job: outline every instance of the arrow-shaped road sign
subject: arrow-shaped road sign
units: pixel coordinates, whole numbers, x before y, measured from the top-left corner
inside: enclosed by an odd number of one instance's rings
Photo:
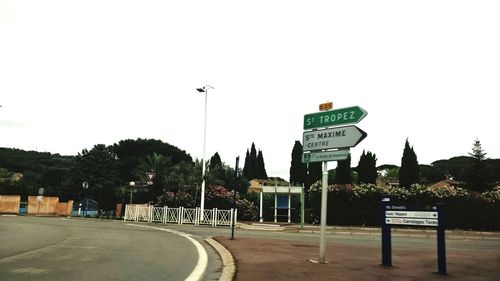
[[[325,127],[329,127],[341,125],[352,124],[358,123],[360,121],[368,114],[367,111],[358,106],[351,107],[314,113],[304,115],[304,130]]]
[[[304,132],[303,137],[303,151],[310,151],[331,149],[338,148],[347,148],[356,146],[360,142],[368,135],[364,131],[353,125],[349,126],[325,129],[321,130],[311,131]]]

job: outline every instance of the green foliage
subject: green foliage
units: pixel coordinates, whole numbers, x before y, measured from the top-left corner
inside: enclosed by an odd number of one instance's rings
[[[89,183],[88,194],[92,197],[97,199],[99,203],[99,208],[103,210],[111,210],[115,208],[116,199],[115,196],[115,188],[119,185],[118,160],[111,147],[107,147],[101,143],[93,147],[90,151],[84,150],[78,154],[76,159],[77,165],[77,177],[79,182],[87,181]]]
[[[262,151],[260,150],[259,150],[257,158],[257,177],[260,179],[266,179],[268,178],[266,170]]]
[[[489,190],[494,184],[494,180],[487,167],[486,154],[482,148],[480,142],[477,138],[473,145],[471,154],[470,152],[469,154],[471,157],[462,172],[462,177],[468,189],[477,191],[482,192]]]
[[[340,184],[350,184],[352,183],[351,164],[351,157],[349,153],[348,159],[339,161],[338,160],[335,175],[335,183]]]
[[[419,165],[420,175],[420,183],[423,184],[430,184],[438,182],[446,179],[446,175],[433,167],[432,165]]]
[[[210,158],[209,165],[209,169],[213,169],[214,167],[218,166],[222,167],[223,165],[219,154],[217,152]]]
[[[481,161],[487,160],[486,159],[486,154],[482,148],[480,141],[477,138],[474,142],[472,149],[472,152],[468,154],[476,160]]]
[[[38,195],[38,189],[42,187],[45,188],[45,195],[56,195],[60,197],[61,201],[65,200],[74,195],[71,179],[72,170],[74,169],[76,164],[74,156],[62,156],[58,154],[54,154],[6,148],[0,148],[0,166],[4,172],[9,174],[9,180],[1,180],[6,177],[0,175],[0,194],[10,194],[21,195],[22,200],[27,200],[27,196],[32,195]],[[22,173],[22,177],[20,181],[11,181],[10,179],[13,173]]]
[[[446,217],[446,224],[447,228],[500,230],[500,222],[496,219],[500,206],[500,189],[482,193],[471,192],[456,186],[441,188],[431,188],[423,185],[415,184],[408,188],[384,188],[371,184],[363,184],[359,185],[329,185],[328,190],[328,206],[327,223],[331,225],[359,225],[380,226],[380,199],[382,195],[389,195],[393,204],[434,204],[440,202],[445,203]],[[319,222],[321,191],[321,184],[317,183],[311,186],[309,208],[306,213],[310,215],[306,218],[309,223]]]
[[[399,177],[400,169],[399,167],[397,167],[387,170],[386,175],[387,178],[392,178],[397,179]]]
[[[237,201],[238,216],[238,220],[241,221],[253,221],[257,220],[259,214],[259,210],[256,204],[252,201],[248,200],[244,198],[242,198]]]
[[[399,173],[399,180],[400,186],[409,188],[412,184],[419,183],[420,177],[419,167],[416,154],[413,149],[409,144],[408,139],[406,141],[401,163],[401,167]]]
[[[309,163],[308,168],[308,179],[306,183],[305,184],[306,190],[308,189],[310,185],[317,181],[320,181],[322,178],[322,162],[317,162],[315,163]]]
[[[366,154],[364,150],[360,158],[357,169],[358,175],[358,183],[370,183],[375,184],[378,175],[377,171],[376,164],[377,159],[375,154],[372,154],[369,150]]]
[[[263,155],[261,150],[259,150],[258,154],[254,143],[252,143],[250,151],[246,153],[244,166],[243,171],[243,175],[247,180],[258,179],[267,179],[267,174],[265,168],[264,160]]]
[[[196,206],[193,197],[188,193],[180,191],[178,192],[174,192],[168,191],[158,197],[157,204],[155,205],[160,206],[166,206],[170,208],[177,208],[179,207],[192,208]]]
[[[294,147],[293,147],[291,155],[290,178],[289,182],[293,185],[299,185],[307,183],[307,166],[302,163],[302,157],[303,149],[302,145],[299,141],[295,141]]]
[[[154,154],[161,155],[168,157],[170,164],[174,165],[181,162],[192,163],[193,161],[192,157],[184,151],[174,146],[159,140],[149,139],[139,139],[135,140],[128,139],[120,141],[118,144],[114,144],[112,148],[113,151],[119,159],[119,176],[121,182],[128,182],[139,179],[136,170],[141,161]]]

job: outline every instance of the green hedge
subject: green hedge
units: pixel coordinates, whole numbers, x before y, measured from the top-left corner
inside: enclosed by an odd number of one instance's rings
[[[328,187],[328,201],[327,224],[332,225],[380,226],[381,220],[381,207],[380,200],[383,195],[390,195],[392,204],[424,204],[445,203],[445,221],[447,229],[499,230],[500,230],[500,189],[484,193],[470,193],[460,187],[453,187],[434,189],[420,185],[413,185],[410,189],[398,188],[383,188],[373,185],[336,185]],[[320,183],[316,183],[311,187],[306,206],[306,222],[316,224],[320,221],[321,195]]]

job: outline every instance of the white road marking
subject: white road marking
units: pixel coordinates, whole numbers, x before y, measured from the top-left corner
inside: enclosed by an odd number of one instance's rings
[[[206,252],[202,245],[197,241],[191,237],[191,235],[178,231],[174,230],[156,227],[147,226],[134,224],[126,224],[126,225],[139,227],[153,229],[161,231],[167,232],[181,236],[187,239],[192,243],[193,243],[197,250],[198,254],[198,259],[197,263],[195,267],[191,273],[184,281],[197,281],[201,280],[207,267],[208,261],[208,257]]]

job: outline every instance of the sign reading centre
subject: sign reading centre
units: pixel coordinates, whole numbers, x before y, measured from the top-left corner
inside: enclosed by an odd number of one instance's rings
[[[328,149],[353,147],[363,140],[367,135],[364,131],[353,125],[350,126],[324,129],[322,130],[311,131],[307,131],[303,133],[303,151],[324,150]]]

